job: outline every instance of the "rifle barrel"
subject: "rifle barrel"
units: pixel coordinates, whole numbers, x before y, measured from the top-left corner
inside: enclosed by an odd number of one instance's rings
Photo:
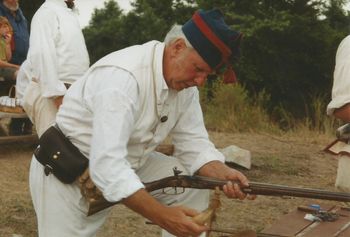
[[[306,188],[292,187],[282,185],[262,183],[258,182],[250,182],[248,187],[241,186],[242,191],[247,194],[251,194],[271,196],[285,196],[298,197],[328,200],[347,202],[350,202],[350,193],[339,192],[335,192],[317,189]],[[221,187],[227,183],[227,181],[219,180],[211,178],[199,176],[184,176],[184,179],[188,179],[190,184],[192,184],[191,188],[196,188],[215,189],[215,187]]]
[[[317,189],[303,188],[283,186],[281,185],[269,184],[253,182],[250,182],[248,188],[243,188],[243,192],[250,194],[264,195],[271,196],[285,196],[298,197],[328,200],[347,202],[350,202],[350,193],[335,192]]]
[[[242,191],[247,194],[263,195],[270,196],[284,196],[308,198],[337,201],[346,202],[350,202],[350,193],[334,192],[324,190],[305,188],[291,187],[280,185],[255,182],[250,182],[248,187],[241,186]],[[227,181],[215,179],[207,177],[197,176],[178,175],[168,177],[148,183],[145,183],[145,189],[149,192],[170,187],[205,189],[214,189],[217,187],[222,188],[227,182]],[[118,203],[110,203],[104,199],[89,201],[89,207],[88,216],[113,205]]]

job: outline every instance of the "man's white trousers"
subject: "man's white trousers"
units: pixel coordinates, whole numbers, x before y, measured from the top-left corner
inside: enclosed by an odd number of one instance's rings
[[[30,190],[32,197],[34,207],[37,216],[39,237],[93,237],[104,222],[111,210],[111,208],[106,209],[89,217],[86,216],[88,209],[86,201],[82,196],[78,185],[75,183],[68,185],[61,182],[52,174],[46,176],[43,171],[43,166],[33,156],[30,169]],[[144,166],[136,171],[143,182],[148,182],[173,175],[172,170],[175,166],[185,174],[187,173],[184,167],[175,158],[166,156],[157,152],[153,152]],[[187,189],[183,194],[175,195],[166,195],[161,193],[161,191],[155,191],[151,194],[164,204],[178,205],[182,205],[196,209],[201,211],[207,208],[209,199],[209,190],[203,190]],[[162,231],[162,237],[173,236],[163,231]]]
[[[54,103],[54,100],[50,98],[45,98],[41,96],[40,86],[38,82],[31,81],[25,91],[23,99],[23,107],[28,116],[32,122],[35,126],[37,133],[39,137],[55,122],[57,112],[57,108]]]
[[[336,181],[335,186],[340,190],[344,192],[350,192],[350,157],[346,156],[340,156],[338,161],[338,165]]]

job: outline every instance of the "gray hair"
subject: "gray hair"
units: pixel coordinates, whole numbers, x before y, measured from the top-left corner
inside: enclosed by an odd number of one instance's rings
[[[18,1],[17,1],[13,3],[12,2],[10,3],[7,1],[5,0],[1,1],[3,2],[3,5],[11,11],[14,12],[18,10],[19,9],[19,5]]]
[[[182,30],[182,26],[180,25],[175,24],[170,30],[167,34],[164,40],[165,45],[167,46],[179,38],[184,39],[185,43],[188,48],[193,48],[193,47],[184,34]]]

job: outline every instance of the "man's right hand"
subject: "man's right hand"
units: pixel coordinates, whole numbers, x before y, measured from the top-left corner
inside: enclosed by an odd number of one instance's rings
[[[151,196],[148,192],[143,189],[141,189],[136,192],[130,196],[120,201],[129,208],[134,211],[140,214],[151,221],[167,231],[172,234],[179,237],[199,236],[203,232],[208,230],[208,227],[203,225],[199,225],[191,218],[200,213],[193,209],[182,206],[175,206],[171,207],[163,205]]]
[[[345,122],[349,123],[350,121],[350,104],[348,103],[343,106],[339,108],[335,109],[333,114],[336,118],[340,119]]]
[[[208,227],[195,223],[192,217],[198,215],[198,211],[182,206],[176,206],[174,207],[165,207],[166,210],[159,215],[154,222],[167,231],[172,234],[176,236],[184,237],[193,236],[199,236],[203,232],[208,230]]]
[[[63,100],[63,96],[59,96],[55,98],[54,99],[54,103],[57,109],[59,109],[60,105],[61,105]]]

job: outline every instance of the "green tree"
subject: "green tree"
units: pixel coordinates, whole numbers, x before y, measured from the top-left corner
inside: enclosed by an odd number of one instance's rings
[[[31,21],[31,20],[33,16],[37,10],[41,5],[44,1],[45,0],[29,0],[31,1],[25,0],[20,0],[19,5],[20,3],[20,8],[22,9],[23,13],[28,21],[29,25]]]
[[[133,4],[133,8],[128,14],[124,15],[115,1],[111,0],[105,4],[105,9],[95,10],[89,26],[83,30],[92,62],[94,62],[108,53],[132,45],[144,43],[151,40],[158,40],[162,41],[166,33],[174,23],[184,23],[185,19],[189,18],[194,10],[193,1],[169,0],[160,1],[150,0],[138,0]]]
[[[121,9],[115,1],[111,0],[111,1],[106,2],[103,9],[95,9],[89,26],[83,29],[84,34],[86,43],[90,56],[91,62],[94,62],[105,55],[115,50],[120,49],[122,45],[119,43],[125,38],[129,36],[121,34],[122,23],[123,15]]]
[[[209,9],[213,7],[225,9],[227,22],[233,28],[241,30],[244,35],[242,43],[242,56],[240,62],[235,67],[240,81],[253,95],[265,90],[271,97],[269,108],[272,112],[276,107],[281,106],[289,111],[297,117],[303,117],[307,112],[307,106],[316,95],[329,93],[334,63],[335,51],[340,39],[346,35],[347,23],[347,18],[342,11],[344,1],[335,1],[329,6],[322,1],[300,0],[256,0],[246,1],[242,0],[226,1],[204,1],[199,1],[199,7]]]
[[[217,8],[222,9],[225,15],[225,20],[232,28],[243,32],[242,53],[241,59],[234,67],[240,82],[248,91],[251,97],[263,91],[270,96],[268,108],[270,112],[286,110],[300,118],[307,115],[312,98],[329,96],[332,80],[336,48],[342,39],[349,33],[349,13],[343,10],[346,0],[330,0],[328,5],[325,1],[305,0],[231,0],[199,0],[195,1],[167,0],[162,1],[150,0],[136,0],[131,11],[124,15],[114,1],[107,2],[104,9],[96,10],[89,27],[84,30],[88,47],[93,62],[108,53],[131,45],[143,43],[150,40],[162,40],[167,32],[174,23],[182,24],[189,19],[196,9],[207,9]],[[275,115],[278,120],[279,114],[276,112]]]
[[[324,14],[325,15],[330,27],[333,29],[340,31],[342,33],[344,33],[344,29],[348,33],[350,29],[349,20],[349,16],[348,12],[344,10],[344,8],[345,4],[349,2],[348,0],[331,0],[329,5],[330,6],[325,9]]]

